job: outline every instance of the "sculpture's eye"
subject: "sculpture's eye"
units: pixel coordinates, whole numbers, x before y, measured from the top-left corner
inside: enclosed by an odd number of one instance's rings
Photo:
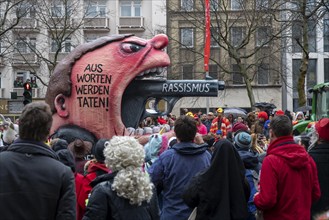
[[[131,43],[123,43],[122,46],[123,51],[125,51],[127,53],[132,53],[137,52],[143,48],[143,46],[137,44]]]

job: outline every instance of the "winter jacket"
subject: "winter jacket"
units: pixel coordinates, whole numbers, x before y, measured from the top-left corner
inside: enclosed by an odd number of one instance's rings
[[[158,191],[158,193],[162,191],[163,195],[163,204],[161,218],[163,220],[173,219],[178,220],[186,220],[192,211],[182,200],[182,194],[185,187],[194,176],[201,171],[205,170],[210,164],[211,154],[206,150],[208,145],[199,145],[189,142],[182,142],[174,144],[172,148],[162,153],[157,161],[152,165],[148,171],[154,184]]]
[[[82,178],[81,183],[81,189],[77,195],[78,211],[77,209],[78,220],[81,220],[84,214],[86,206],[86,199],[87,199],[90,192],[91,192],[92,188],[89,184],[98,176],[109,173],[109,169],[106,167],[104,163],[92,162],[90,162],[90,163],[87,170],[87,174]]]
[[[210,130],[211,133],[216,134],[217,130],[221,130],[222,132],[223,139],[224,138],[226,138],[227,132],[227,128],[228,128],[230,124],[229,120],[225,117],[219,118],[217,117],[213,119],[212,122]],[[218,125],[218,121],[221,121],[220,126]]]
[[[314,160],[317,166],[319,183],[320,183],[321,195],[320,200],[313,204],[312,209],[312,214],[317,214],[322,213],[329,210],[329,143],[324,143],[322,144],[318,144],[309,151],[309,153]]]
[[[0,207],[1,219],[12,220],[20,219],[33,220],[45,219],[49,220],[56,219],[74,220],[76,215],[76,205],[74,175],[70,168],[61,163],[53,150],[43,143],[39,142],[17,139],[6,151],[0,152]]]
[[[90,184],[94,187],[89,198],[88,203],[85,214],[82,220],[155,220],[159,219],[159,209],[156,194],[155,190],[150,203],[144,202],[139,206],[130,204],[128,199],[123,198],[118,196],[116,192],[112,190],[112,185],[114,178],[117,173],[112,173],[110,174],[105,174],[97,178]]]
[[[319,199],[320,195],[320,190],[315,162],[313,160],[302,146],[295,144],[292,136],[284,136],[276,139],[270,144],[265,158],[262,165],[260,177],[260,190],[258,195],[257,193],[253,201],[258,209],[263,210],[264,218],[266,220],[275,220],[279,219],[292,220],[309,220],[311,216],[311,206],[313,202]]]

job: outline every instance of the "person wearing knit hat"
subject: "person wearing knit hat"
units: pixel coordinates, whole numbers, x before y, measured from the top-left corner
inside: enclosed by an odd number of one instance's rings
[[[265,122],[268,118],[268,114],[264,111],[260,111],[258,114],[258,118],[260,119],[264,119]]]
[[[92,147],[91,152],[95,159],[88,161],[85,166],[85,174],[83,178],[80,191],[77,194],[77,219],[82,219],[83,216],[85,212],[86,206],[86,200],[92,189],[93,188],[89,185],[95,178],[104,174],[110,173],[110,170],[106,166],[104,163],[105,159],[104,153],[103,152],[105,148],[105,144],[108,139],[99,139],[96,144]]]
[[[309,151],[310,156],[313,158],[317,166],[318,175],[320,186],[321,192],[321,196],[319,200],[312,207],[312,216],[323,213],[328,210],[329,204],[329,175],[328,177],[329,171],[329,118],[321,118],[315,125],[315,129],[318,135],[318,140],[315,144]]]
[[[243,123],[242,122],[238,122],[234,124],[232,128],[233,135],[234,133],[235,135],[241,131],[249,132],[249,128]]]
[[[104,163],[105,157],[103,152],[105,147],[105,142],[109,139],[99,139],[96,144],[92,147],[92,151],[91,152],[94,156],[97,161],[101,163]]]
[[[284,115],[285,114],[283,110],[280,109],[275,112],[275,116],[280,115]]]
[[[249,150],[251,146],[251,138],[250,134],[249,134],[245,132],[241,132],[235,136],[234,139],[235,143],[235,147],[238,149],[244,149]]]
[[[255,219],[255,213],[257,209],[256,208],[253,202],[253,198],[255,194],[257,191],[257,184],[259,176],[258,174],[261,166],[260,165],[258,157],[258,154],[250,150],[252,145],[252,138],[250,134],[244,131],[240,131],[234,138],[234,146],[236,149],[243,163],[246,170],[245,176],[248,181],[250,188],[250,195],[248,203],[248,207],[249,217],[248,219]]]
[[[257,116],[258,119],[256,121],[251,127],[251,133],[264,134],[265,136],[265,132],[266,133],[264,128],[265,124],[265,123],[268,119],[268,114],[264,111],[260,111]]]

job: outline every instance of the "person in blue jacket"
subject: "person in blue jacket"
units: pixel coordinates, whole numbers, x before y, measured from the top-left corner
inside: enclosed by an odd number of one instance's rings
[[[192,211],[184,202],[182,198],[182,194],[185,187],[195,175],[209,167],[210,163],[211,155],[207,150],[208,144],[199,144],[193,143],[197,133],[197,127],[196,122],[192,117],[186,116],[180,116],[175,122],[174,130],[178,142],[160,155],[158,160],[152,165],[148,171],[154,184],[157,188],[157,192],[163,194],[162,208],[160,218],[162,220],[172,219],[179,220],[185,220],[188,218]]]

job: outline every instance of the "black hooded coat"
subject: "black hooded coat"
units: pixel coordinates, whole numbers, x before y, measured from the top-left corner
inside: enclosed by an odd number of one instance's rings
[[[248,216],[247,202],[249,197],[249,186],[245,179],[245,169],[243,163],[240,158],[238,153],[232,144],[226,140],[220,140],[215,145],[215,151],[213,155],[210,167],[204,172],[194,177],[185,191],[183,195],[184,202],[191,208],[197,207],[197,214],[196,219],[209,220],[213,219],[230,220],[238,220],[246,219]]]

